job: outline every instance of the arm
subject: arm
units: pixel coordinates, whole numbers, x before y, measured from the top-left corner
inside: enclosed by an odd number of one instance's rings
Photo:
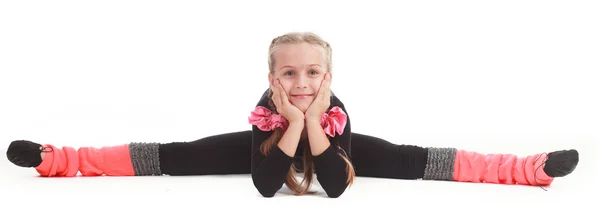
[[[350,148],[351,134],[350,118],[342,102],[336,97],[332,95],[332,103],[329,109],[338,106],[348,115],[346,120],[347,122],[342,134],[338,134],[334,137],[330,138],[327,137],[324,132],[318,121],[316,122],[307,120],[307,127],[310,145],[314,158],[314,163],[317,179],[329,197],[339,197],[346,189],[348,185],[347,180],[346,163],[338,154],[338,152],[344,155],[350,156],[351,154]]]
[[[312,155],[313,156],[317,156],[322,154],[325,150],[331,146],[330,142],[322,127],[320,123],[320,120],[312,119],[306,119],[307,134],[309,138],[309,143]]]
[[[277,145],[285,154],[291,158],[293,158],[296,153],[301,136],[301,134],[304,128],[304,123],[302,122],[291,122],[285,133],[284,133],[282,137],[279,141]]]
[[[256,126],[252,126],[251,173],[254,185],[263,197],[273,197],[276,192],[281,188],[285,181],[288,172],[293,160],[293,154],[295,153],[298,142],[293,140],[299,140],[302,129],[298,124],[290,124],[287,131],[279,142],[271,148],[270,153],[266,157],[260,150],[261,144],[265,141],[272,135],[273,131],[263,131]],[[266,92],[257,105],[269,108],[268,103],[268,97]]]

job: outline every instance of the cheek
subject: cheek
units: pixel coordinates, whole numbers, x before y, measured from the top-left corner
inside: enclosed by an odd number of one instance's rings
[[[289,95],[290,91],[292,87],[292,85],[289,81],[285,81],[281,80],[281,84],[283,88],[287,95]]]
[[[314,92],[317,93],[319,90],[320,89],[322,80],[320,79],[318,80],[316,79],[312,81],[311,86]]]

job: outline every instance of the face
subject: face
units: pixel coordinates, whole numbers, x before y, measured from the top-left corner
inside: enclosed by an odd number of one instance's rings
[[[326,66],[326,62],[322,54],[322,48],[306,43],[301,44],[291,44],[281,45],[274,55],[275,59],[274,74],[269,74],[269,80],[271,83],[278,78],[287,95],[289,101],[303,112],[307,110],[311,104],[319,90],[322,81],[327,70]]]

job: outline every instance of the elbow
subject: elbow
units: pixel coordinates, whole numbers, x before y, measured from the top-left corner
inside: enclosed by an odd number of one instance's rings
[[[255,187],[260,194],[264,197],[268,198],[273,197],[282,186],[278,186],[265,180],[261,180],[259,179],[253,178],[253,182]]]
[[[269,198],[274,197],[275,193],[276,195],[277,190],[273,190],[273,188],[257,187],[257,189],[262,196],[266,198]]]
[[[327,196],[330,198],[337,198],[339,197],[345,192],[346,188],[341,188],[337,189],[331,189],[327,191],[326,192]]]
[[[329,198],[337,198],[341,196],[346,190],[348,186],[346,183],[341,183],[338,185],[332,186],[328,188],[324,188],[324,189],[326,193]]]

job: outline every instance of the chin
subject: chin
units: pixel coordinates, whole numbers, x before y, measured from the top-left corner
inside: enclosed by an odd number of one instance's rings
[[[301,112],[306,113],[307,109],[308,111],[308,106],[299,105],[301,106],[297,105],[293,105],[296,106]]]
[[[308,108],[306,107],[302,107],[296,106],[301,112],[306,113],[306,112]]]

